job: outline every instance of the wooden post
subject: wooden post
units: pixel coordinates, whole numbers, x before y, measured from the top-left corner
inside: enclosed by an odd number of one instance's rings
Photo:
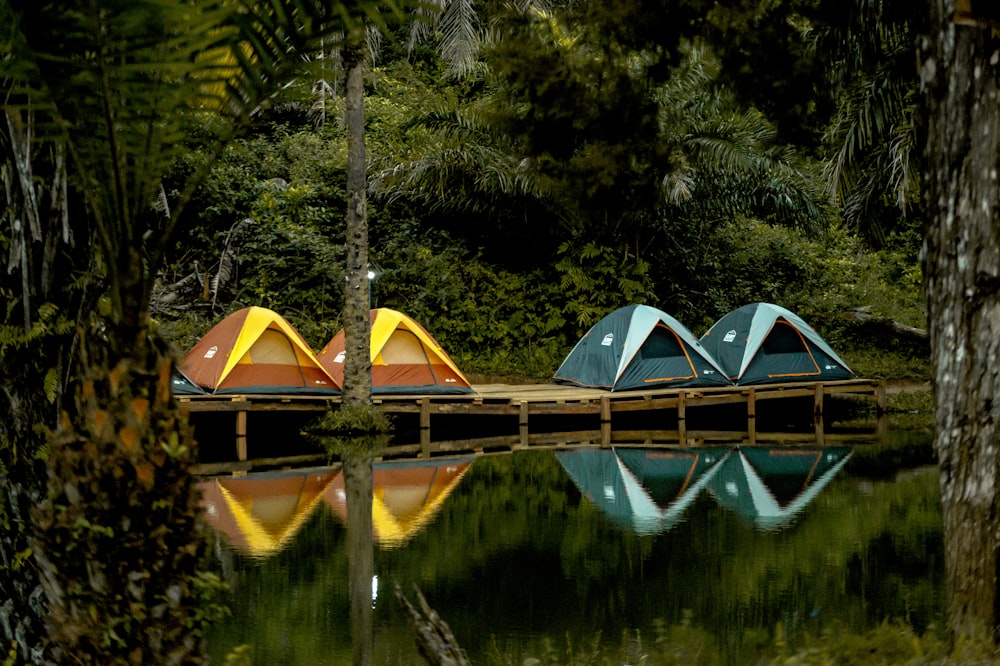
[[[880,379],[876,383],[875,391],[876,403],[876,408],[877,415],[884,415],[887,411],[887,398],[885,381]]]
[[[521,401],[519,404],[519,426],[528,426],[528,409],[529,405],[527,401]]]
[[[419,428],[429,430],[430,428],[430,399],[425,397],[420,399]]]
[[[678,401],[677,406],[677,415],[679,426],[685,422],[686,418],[686,392],[682,391],[677,396]]]
[[[817,383],[815,387],[814,402],[814,415],[823,415],[824,387],[822,383]]]
[[[607,396],[602,396],[600,400],[600,411],[602,424],[611,422],[611,411],[610,398]]]
[[[519,425],[519,429],[520,447],[528,448],[530,444],[529,431],[527,424],[522,424],[524,425]]]
[[[747,411],[748,431],[749,445],[756,445],[756,412],[755,389],[751,387],[747,391]]]
[[[612,427],[610,422],[603,422],[600,429],[601,437],[601,448],[609,448],[611,444]]]
[[[817,446],[825,446],[825,433],[824,422],[822,414],[816,414],[814,417],[814,429]]]
[[[248,457],[247,442],[247,422],[248,410],[241,409],[236,412],[236,445],[238,461],[243,462],[247,461]]]
[[[686,446],[687,444],[686,419],[680,418],[678,421],[678,438],[679,442],[682,446]]]
[[[429,458],[431,453],[431,445],[430,428],[420,428],[420,443],[421,451],[418,457]]]

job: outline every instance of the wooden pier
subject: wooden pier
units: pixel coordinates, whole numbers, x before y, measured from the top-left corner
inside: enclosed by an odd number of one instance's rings
[[[546,435],[533,425],[542,421],[583,419],[596,421],[601,440],[610,442],[618,422],[626,423],[629,416],[652,417],[670,425],[679,444],[704,439],[688,426],[694,413],[704,416],[714,413],[711,408],[737,410],[745,418],[746,428],[723,431],[754,444],[758,434],[758,413],[763,404],[794,409],[799,417],[809,417],[815,424],[817,437],[824,433],[823,416],[827,400],[833,397],[857,397],[873,399],[877,415],[884,415],[886,404],[885,384],[880,380],[855,379],[842,381],[788,383],[735,387],[639,390],[615,393],[610,391],[553,384],[473,384],[473,393],[448,395],[375,395],[372,402],[389,414],[408,415],[416,421],[420,442],[412,445],[418,455],[459,452],[432,440],[432,429],[448,431],[447,426],[461,417],[479,424],[479,430],[488,430],[491,422],[487,417],[502,417],[505,423],[516,423],[517,431],[510,446],[530,446],[532,439]],[[199,395],[177,397],[194,419],[212,414],[231,414],[235,416],[235,452],[238,463],[248,462],[248,418],[250,414],[282,413],[306,416],[337,408],[342,399],[338,396],[259,395]]]

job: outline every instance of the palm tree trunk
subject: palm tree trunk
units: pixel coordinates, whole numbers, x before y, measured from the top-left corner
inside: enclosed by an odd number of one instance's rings
[[[998,621],[998,552],[1000,548],[1000,477],[1000,244],[1000,195],[995,174],[1000,170],[1000,115],[996,101],[1000,95],[1000,69],[995,62],[996,44],[988,27],[953,24],[955,0],[929,0],[930,20],[920,44],[919,61],[926,106],[922,134],[927,170],[924,197],[927,213],[924,267],[936,408],[936,450],[940,464],[945,543],[947,622],[952,634],[995,638]]]
[[[348,408],[371,403],[370,321],[370,288],[368,274],[368,235],[366,201],[366,166],[364,112],[364,80],[365,38],[364,29],[359,27],[350,32],[343,54],[347,74],[346,95],[346,122],[348,139],[346,242],[347,266],[347,283],[345,297],[344,319],[346,355],[344,372],[343,404]]]

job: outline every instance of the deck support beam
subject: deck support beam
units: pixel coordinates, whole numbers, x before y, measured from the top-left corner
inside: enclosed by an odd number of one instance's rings
[[[247,432],[248,410],[242,409],[236,412],[236,439],[237,459],[240,463],[248,460],[247,437]]]
[[[824,387],[822,383],[818,383],[815,387],[814,400],[814,415],[823,415]]]
[[[877,414],[881,416],[887,412],[887,398],[885,381],[880,379],[876,381],[875,392],[876,406]]]

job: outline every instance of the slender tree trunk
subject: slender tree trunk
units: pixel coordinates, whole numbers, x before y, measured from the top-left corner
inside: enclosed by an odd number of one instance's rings
[[[366,666],[372,663],[373,635],[372,581],[373,577],[373,528],[372,517],[373,495],[373,471],[370,457],[351,455],[344,458],[343,467],[347,504],[347,542],[351,630],[354,666]]]
[[[349,33],[343,54],[347,74],[346,93],[346,118],[348,153],[347,180],[346,252],[347,256],[344,320],[346,350],[342,409],[370,409],[371,399],[370,316],[370,287],[368,273],[368,236],[366,198],[366,166],[364,110],[364,72],[366,43],[364,27],[358,26]],[[347,528],[350,589],[350,615],[354,666],[369,666],[372,662],[372,609],[371,590],[373,567],[372,500],[372,457],[364,453],[367,447],[359,440],[343,461],[347,493],[348,523]]]
[[[929,0],[929,20],[919,40],[919,66],[926,112],[920,127],[926,165],[924,199],[927,215],[924,268],[936,409],[936,450],[940,464],[945,540],[947,623],[952,634],[995,638],[998,619],[998,550],[1000,546],[1000,428],[1000,170],[1000,43],[987,27],[954,24],[955,0]]]
[[[346,99],[346,124],[348,138],[346,241],[347,271],[344,316],[346,358],[344,371],[343,404],[349,407],[369,404],[371,400],[370,323],[370,288],[368,274],[368,235],[366,201],[366,166],[364,112],[364,82],[365,36],[363,28],[356,28],[348,35],[348,42],[344,50],[344,63],[347,70]]]

